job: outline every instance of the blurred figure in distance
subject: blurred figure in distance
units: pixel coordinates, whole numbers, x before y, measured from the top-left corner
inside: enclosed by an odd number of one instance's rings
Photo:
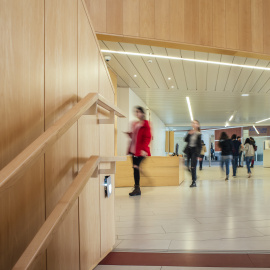
[[[198,120],[194,120],[191,125],[193,129],[189,131],[185,138],[185,142],[187,142],[187,145],[184,151],[184,152],[187,156],[187,158],[191,160],[191,167],[192,183],[189,187],[196,187],[196,182],[197,178],[196,173],[197,159],[202,160],[199,158],[201,151],[201,139],[200,124]]]
[[[233,176],[236,177],[236,175],[238,164],[239,155],[239,151],[241,144],[242,143],[237,140],[237,135],[235,134],[233,134],[231,138],[232,142],[232,151],[233,157],[232,161],[233,171]]]
[[[225,180],[229,180],[229,176],[230,168],[229,170],[230,164],[231,159],[232,161],[232,143],[228,136],[226,132],[222,132],[220,137],[218,145],[221,149],[221,169],[224,170],[224,165],[225,163],[226,171],[226,176]]]
[[[205,154],[207,152],[206,145],[205,145],[203,140],[201,140],[201,146],[202,144],[201,150],[199,163],[200,165],[200,170],[202,170],[202,167]]]
[[[238,135],[237,140],[241,143],[239,151],[239,163],[238,167],[244,167],[241,165],[242,161],[241,163],[242,159],[242,156],[244,148],[243,144],[242,143],[240,135],[239,137]]]
[[[254,148],[250,139],[251,138],[247,138],[244,145],[245,149],[245,155],[247,170],[249,179],[251,177],[251,173],[250,166],[251,163],[255,153]]]

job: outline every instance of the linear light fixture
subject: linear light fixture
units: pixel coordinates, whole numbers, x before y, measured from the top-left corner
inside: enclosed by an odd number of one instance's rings
[[[229,118],[229,122],[233,119],[234,115],[231,115],[230,120]]]
[[[189,111],[191,120],[192,122],[194,120],[193,117],[191,106],[189,97],[186,97],[186,99],[188,106]]]
[[[253,127],[258,135],[259,134],[260,134],[256,128],[254,124]]]
[[[113,54],[131,55],[136,56],[147,57],[158,58],[176,60],[187,61],[194,62],[203,63],[220,65],[227,66],[238,67],[245,68],[262,70],[266,70],[270,71],[270,68],[254,66],[246,65],[241,65],[237,64],[220,62],[210,61],[195,59],[186,58],[169,56],[158,55],[150,54],[136,53],[121,51],[105,50],[103,49],[100,51]]]
[[[229,125],[229,123],[227,121],[225,124],[225,127],[228,127]]]
[[[262,120],[256,122],[256,123],[260,123],[265,121],[270,120],[270,118]]]
[[[245,97],[250,95],[248,94],[242,94],[241,96]]]

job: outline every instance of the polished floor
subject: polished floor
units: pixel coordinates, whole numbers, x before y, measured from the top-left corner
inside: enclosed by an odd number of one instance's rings
[[[186,180],[178,187],[170,187],[142,188],[142,197],[128,197],[129,188],[122,188],[116,189],[116,243],[114,252],[200,253],[259,254],[270,253],[270,170],[261,166],[254,166],[252,178],[247,178],[246,168],[239,168],[236,178],[231,177],[229,181],[224,181],[225,176],[217,166],[211,168],[207,167],[198,172],[197,188],[189,188],[190,176],[186,171]],[[113,268],[113,266],[98,266],[97,269],[132,269],[161,269],[157,267],[131,268]],[[163,269],[193,269],[185,267],[185,268],[163,267]]]

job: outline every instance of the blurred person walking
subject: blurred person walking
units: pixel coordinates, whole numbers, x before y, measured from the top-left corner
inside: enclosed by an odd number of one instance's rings
[[[134,183],[135,181],[134,190],[128,195],[132,196],[136,196],[141,195],[140,184],[140,163],[144,160],[146,156],[151,156],[150,149],[149,145],[152,137],[149,122],[145,118],[145,112],[143,107],[137,106],[134,111],[135,115],[139,120],[132,122],[131,128],[131,132],[127,133],[131,140],[128,151],[128,153],[132,155],[134,175]]]
[[[201,140],[201,146],[202,144],[201,150],[199,163],[200,165],[200,170],[202,170],[202,167],[205,154],[207,152],[206,145],[205,145],[203,140]]]
[[[250,166],[251,163],[255,153],[254,148],[250,139],[248,137],[245,142],[245,146],[244,144],[245,150],[245,157],[247,169],[249,179],[251,177],[251,173]]]
[[[212,162],[215,158],[215,151],[213,147],[213,143],[211,143],[211,150],[210,148],[211,154],[211,160]]]
[[[239,137],[238,135],[237,139],[241,144],[239,150],[239,157],[238,161],[239,163],[238,167],[243,167],[241,163],[242,163],[242,158],[244,147],[242,143],[240,135]]]
[[[191,160],[191,167],[192,183],[189,187],[196,187],[196,179],[197,181],[196,171],[197,161],[200,155],[201,151],[201,140],[200,125],[199,121],[195,120],[193,120],[191,126],[192,124],[192,130],[189,131],[185,138],[185,142],[187,142],[187,145],[184,151],[184,152],[187,156],[187,158]]]
[[[253,137],[250,137],[250,142],[254,149],[254,154],[253,158],[251,162],[251,166],[249,167],[253,168],[254,167],[255,157],[255,153],[257,150],[256,142],[255,141]]]
[[[237,168],[238,164],[239,155],[239,151],[241,144],[237,139],[237,135],[235,134],[233,134],[231,138],[232,142],[232,151],[233,157],[232,161],[233,173],[233,177],[236,177]]]
[[[232,147],[233,149],[232,143],[228,136],[226,132],[222,132],[220,137],[218,145],[221,149],[221,168],[224,172],[224,165],[225,163],[226,171],[226,176],[225,180],[229,180],[230,164],[231,159],[232,161]]]

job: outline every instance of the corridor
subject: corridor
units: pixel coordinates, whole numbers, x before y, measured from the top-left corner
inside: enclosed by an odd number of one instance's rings
[[[142,188],[142,197],[128,197],[129,188],[116,188],[116,244],[113,252],[131,252],[204,254],[210,253],[233,254],[238,254],[242,256],[246,254],[264,254],[270,252],[270,217],[269,206],[270,200],[269,196],[270,190],[269,169],[259,166],[255,166],[252,178],[247,179],[246,168],[238,168],[238,177],[225,181],[219,167],[204,167],[203,171],[198,171],[198,188],[189,189],[190,175],[186,172],[186,180],[178,187],[168,187]],[[157,267],[114,268],[110,266],[98,266],[96,270],[128,269],[132,270],[143,269],[161,269]],[[162,269],[187,269],[185,268],[170,268],[164,267]],[[197,262],[190,260],[190,266]],[[193,268],[197,269],[208,269],[206,268]],[[268,261],[269,268],[269,256]]]

